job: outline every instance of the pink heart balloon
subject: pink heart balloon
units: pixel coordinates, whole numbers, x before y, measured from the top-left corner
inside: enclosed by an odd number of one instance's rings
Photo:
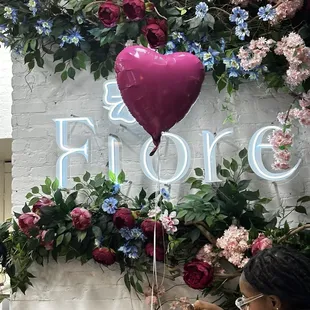
[[[161,138],[162,132],[168,131],[171,128],[178,122],[183,119],[197,99],[199,95],[205,74],[204,68],[201,62],[195,55],[183,52],[164,55],[158,53],[150,49],[139,46],[131,46],[124,49],[118,56],[115,63],[115,69],[117,76],[117,82],[124,102],[133,116],[142,127],[152,136],[155,147],[151,154],[152,156],[158,148]]]

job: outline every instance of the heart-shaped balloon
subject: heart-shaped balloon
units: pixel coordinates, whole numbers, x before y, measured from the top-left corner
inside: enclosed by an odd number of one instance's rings
[[[182,52],[165,55],[160,54],[150,49],[139,46],[131,46],[124,49],[118,56],[115,63],[115,69],[117,77],[117,82],[124,102],[133,116],[142,127],[152,136],[155,147],[151,154],[152,156],[158,147],[161,139],[162,132],[168,131],[171,128],[178,122],[183,119],[197,99],[199,95],[205,74],[204,68],[200,60],[193,54]]]

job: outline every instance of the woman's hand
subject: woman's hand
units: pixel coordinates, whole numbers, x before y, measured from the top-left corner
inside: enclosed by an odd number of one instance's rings
[[[197,300],[194,304],[194,309],[197,310],[223,310],[223,309],[217,306],[218,305],[210,304],[210,303],[199,300]]]

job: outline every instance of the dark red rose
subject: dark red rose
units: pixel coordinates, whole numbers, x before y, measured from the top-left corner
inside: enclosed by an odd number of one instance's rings
[[[106,247],[101,247],[103,248],[97,248],[93,250],[92,255],[94,260],[99,263],[107,266],[115,263],[116,259],[115,251],[111,249]]]
[[[27,212],[29,213],[22,214],[18,219],[18,224],[20,228],[20,230],[28,236],[29,236],[29,232],[32,228],[33,229],[37,228],[37,224],[40,219],[40,216],[33,212]]]
[[[145,15],[145,4],[143,0],[123,0],[123,10],[129,20],[135,21],[143,19]]]
[[[91,214],[87,209],[77,207],[73,209],[70,214],[72,218],[72,222],[74,227],[78,230],[86,230],[91,224]]]
[[[133,228],[135,225],[135,220],[130,209],[126,208],[121,208],[117,210],[113,217],[113,222],[115,226],[119,229],[120,229],[124,227]]]
[[[213,280],[214,272],[212,266],[205,262],[203,262],[198,260],[194,260],[184,265],[184,271],[183,278],[185,283],[190,287],[194,289],[203,289],[209,286]]]
[[[165,252],[163,247],[158,245],[156,245],[156,260],[159,261],[164,261],[165,256]],[[152,243],[147,243],[145,247],[145,251],[147,255],[153,257],[154,255],[154,244]]]
[[[115,26],[119,20],[120,16],[120,7],[112,2],[113,1],[106,1],[106,2],[100,5],[98,12],[98,17],[105,27],[111,28]]]
[[[151,239],[152,239],[154,235],[154,230],[156,224],[156,237],[157,239],[161,239],[163,236],[163,229],[162,225],[159,221],[155,221],[151,219],[146,219],[142,222],[141,227],[141,228],[145,236]]]
[[[143,27],[142,31],[148,42],[151,48],[157,48],[163,46],[167,43],[167,30],[168,32],[167,24],[165,20],[161,20],[152,18],[147,20],[147,26]]]
[[[49,206],[47,207],[53,206],[55,205],[54,201],[53,201],[50,199],[46,197],[43,197],[41,198],[33,205],[32,212],[39,213],[39,212],[42,207],[46,207]]]

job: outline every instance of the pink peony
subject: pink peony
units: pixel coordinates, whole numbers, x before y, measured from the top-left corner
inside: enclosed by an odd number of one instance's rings
[[[91,214],[87,209],[77,207],[73,209],[70,214],[72,218],[72,222],[74,227],[78,230],[86,230],[91,224]]]
[[[50,241],[51,242],[46,242],[44,241],[46,233],[47,233],[47,230],[44,230],[40,232],[40,244],[45,247],[46,250],[48,251],[53,250],[54,246],[53,247],[54,243],[54,240]]]
[[[272,248],[272,240],[268,238],[263,234],[259,234],[258,238],[253,241],[251,249],[252,255],[256,255],[258,252],[263,250],[266,249]]]
[[[212,245],[210,244],[206,244],[205,246],[201,248],[199,252],[197,253],[196,258],[197,259],[206,262],[211,265],[214,266],[214,263],[218,255],[214,251],[214,249]]]
[[[40,216],[33,212],[27,212],[29,213],[22,214],[18,219],[18,224],[22,232],[28,236],[29,236],[29,231],[32,229],[37,228],[37,223],[39,222],[40,218]]]
[[[44,207],[50,207],[55,205],[54,201],[53,201],[50,199],[46,197],[43,197],[41,198],[33,205],[32,212],[39,213],[41,208]]]

